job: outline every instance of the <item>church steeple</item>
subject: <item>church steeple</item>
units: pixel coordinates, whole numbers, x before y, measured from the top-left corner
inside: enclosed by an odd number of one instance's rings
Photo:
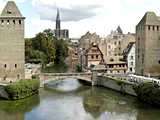
[[[60,22],[60,18],[59,9],[57,9],[56,24],[56,29],[59,30],[61,29],[60,24],[61,20]]]

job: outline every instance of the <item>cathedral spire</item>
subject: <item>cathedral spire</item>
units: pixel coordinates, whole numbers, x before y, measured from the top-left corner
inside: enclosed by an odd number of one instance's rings
[[[56,23],[56,29],[59,29],[60,31],[60,18],[59,9],[57,9],[57,10]]]

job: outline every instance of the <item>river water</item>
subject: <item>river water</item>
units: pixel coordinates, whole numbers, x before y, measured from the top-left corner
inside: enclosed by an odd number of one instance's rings
[[[55,82],[48,84],[47,88],[44,89],[40,88],[40,94],[31,97],[26,99],[15,101],[8,101],[0,100],[0,120],[160,120],[160,109],[149,106],[142,103],[138,102],[136,98],[131,96],[123,96],[119,93],[105,88],[98,88],[89,86],[85,86],[81,84],[76,80],[68,79],[70,80],[59,81],[61,82]]]

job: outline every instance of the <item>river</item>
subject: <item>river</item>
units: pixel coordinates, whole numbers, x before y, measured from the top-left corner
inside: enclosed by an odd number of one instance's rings
[[[138,102],[136,98],[131,96],[124,96],[117,92],[104,88],[98,88],[89,86],[85,86],[81,84],[76,80],[69,79],[55,83],[55,82],[48,84],[47,88],[40,89],[39,95],[32,96],[26,99],[15,101],[10,101],[0,100],[0,120],[160,120],[160,109],[152,107],[142,103]]]

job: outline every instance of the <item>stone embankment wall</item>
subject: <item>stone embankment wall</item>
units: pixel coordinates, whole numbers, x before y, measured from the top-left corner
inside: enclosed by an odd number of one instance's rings
[[[137,96],[133,88],[133,86],[134,84],[130,82],[123,80],[119,80],[118,78],[114,78],[106,76],[98,76],[97,79],[97,83],[95,83],[99,86],[101,86],[109,88],[113,90],[119,91],[120,92],[124,94],[128,94],[133,96]]]

